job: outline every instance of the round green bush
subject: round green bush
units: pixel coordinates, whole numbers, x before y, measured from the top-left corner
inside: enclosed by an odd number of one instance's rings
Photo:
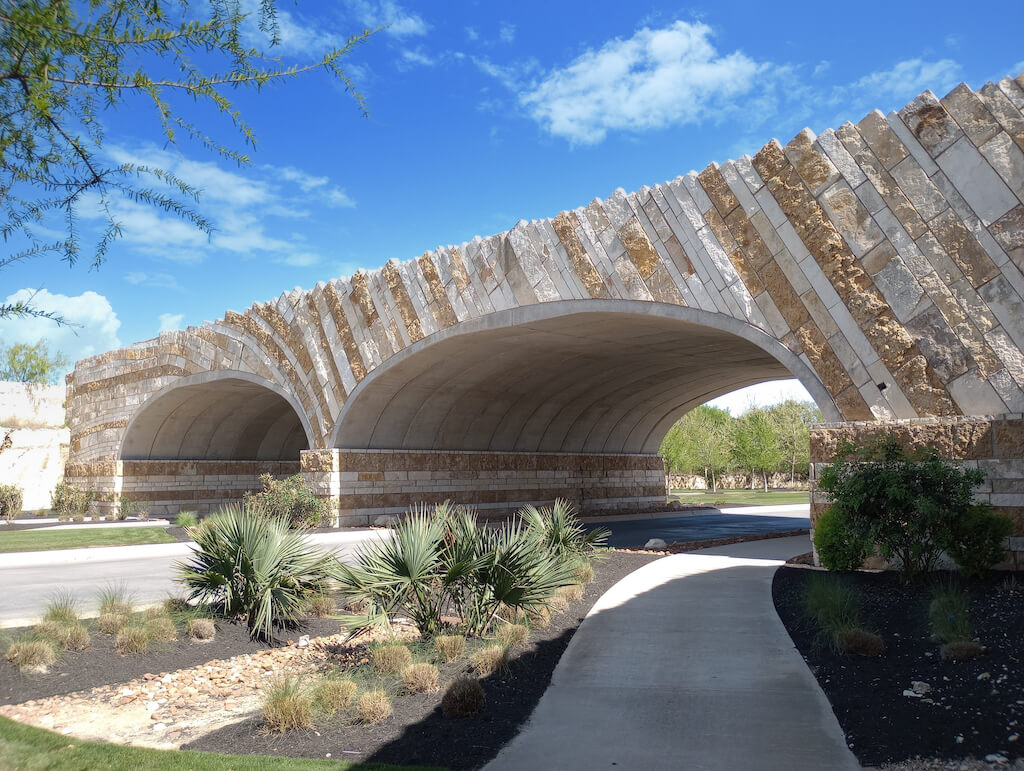
[[[867,542],[850,529],[840,509],[831,507],[820,516],[814,530],[813,542],[822,565],[830,570],[853,570],[859,568],[868,554],[869,550]]]

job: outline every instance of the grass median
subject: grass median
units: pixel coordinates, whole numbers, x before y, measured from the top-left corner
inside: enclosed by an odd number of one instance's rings
[[[805,491],[770,491],[766,493],[762,491],[738,490],[721,490],[717,492],[678,490],[673,490],[671,495],[684,503],[727,506],[736,505],[784,505],[807,504],[809,500],[809,493]]]
[[[163,528],[158,526],[142,527],[114,527],[88,526],[83,528],[61,529],[41,528],[37,530],[24,530],[8,532],[0,531],[0,553],[93,547],[169,543],[177,540]]]
[[[331,768],[336,771],[385,771],[399,767],[381,764],[357,764],[331,760],[229,755],[191,751],[167,751],[79,740],[0,717],[0,767],[38,771],[87,771],[93,769],[146,769],[151,771],[187,769],[191,771],[306,771]]]

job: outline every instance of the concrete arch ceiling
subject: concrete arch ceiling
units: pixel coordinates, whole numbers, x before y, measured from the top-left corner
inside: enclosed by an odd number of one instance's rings
[[[152,398],[139,412],[128,428],[121,450],[121,458],[127,460],[297,460],[301,450],[309,448],[307,433],[295,409],[285,398],[266,387],[243,379],[228,377],[174,387]]]
[[[709,313],[699,322],[681,319],[678,308],[664,314],[631,312],[630,302],[621,311],[606,303],[598,310],[583,310],[578,303],[562,303],[563,308],[541,307],[526,321],[521,313],[491,319],[476,330],[429,340],[381,368],[359,386],[340,415],[334,446],[350,449],[402,449],[628,453],[656,453],[666,431],[679,416],[703,402],[745,385],[797,376],[809,386],[827,417],[838,413],[821,385],[792,355],[788,367],[764,348],[772,344],[765,335],[761,345],[723,328],[720,319]]]

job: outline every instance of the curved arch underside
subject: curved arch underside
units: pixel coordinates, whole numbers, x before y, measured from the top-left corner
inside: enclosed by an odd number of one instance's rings
[[[654,453],[671,424],[691,408],[736,388],[794,375],[759,346],[725,331],[676,319],[618,312],[572,314],[447,338],[428,346],[383,371],[347,404],[335,445],[347,449],[412,449],[544,452]]]
[[[301,450],[309,448],[307,436],[293,407],[281,396],[258,384],[235,378],[226,378],[176,388],[146,404],[129,427],[122,448],[121,457],[125,460],[297,460]]]

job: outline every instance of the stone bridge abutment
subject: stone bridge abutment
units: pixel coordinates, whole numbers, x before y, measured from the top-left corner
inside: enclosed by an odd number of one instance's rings
[[[69,380],[70,480],[99,489],[104,507],[126,498],[146,499],[157,511],[208,510],[249,490],[260,473],[303,473],[346,525],[446,497],[477,505],[484,514],[500,515],[520,504],[569,496],[589,512],[634,510],[665,499],[665,476],[657,446],[670,425],[687,410],[724,392],[765,380],[798,377],[829,421],[814,433],[813,460],[823,462],[836,431],[856,438],[891,429],[938,441],[988,426],[989,444],[948,442],[950,458],[987,461],[1000,480],[999,505],[1018,516],[1024,508],[1024,75],[972,90],[963,84],[940,99],[927,91],[898,112],[870,115],[817,136],[806,129],[784,146],[773,140],[757,153],[631,193],[621,192],[547,220],[523,222],[503,233],[293,292],[239,313],[79,362]]]

